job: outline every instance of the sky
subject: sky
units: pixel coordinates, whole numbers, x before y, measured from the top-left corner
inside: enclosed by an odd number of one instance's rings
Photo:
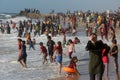
[[[0,12],[16,13],[17,13],[21,10],[24,10],[26,8],[38,8],[36,9],[40,10],[41,13],[48,13],[52,11],[53,10],[55,10],[55,12],[64,12],[68,10],[73,11],[77,11],[75,10],[82,11],[80,10],[85,11],[89,10],[96,11],[112,10],[114,10],[118,9],[118,8],[120,5],[120,0],[0,0]]]

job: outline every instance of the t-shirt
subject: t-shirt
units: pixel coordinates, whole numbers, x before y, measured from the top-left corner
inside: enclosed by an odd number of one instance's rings
[[[47,50],[45,46],[40,46],[40,49],[43,54],[47,54]]]
[[[49,51],[53,51],[55,42],[52,40],[51,40],[47,42],[48,49]]]
[[[26,46],[24,45],[22,45],[22,55],[27,55],[26,50]]]
[[[62,53],[62,46],[56,46],[54,50],[58,49],[59,53],[63,54]]]

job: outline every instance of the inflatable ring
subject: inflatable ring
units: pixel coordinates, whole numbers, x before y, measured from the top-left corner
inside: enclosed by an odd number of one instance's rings
[[[73,73],[77,72],[76,71],[75,69],[68,67],[63,67],[63,69],[62,67],[63,71]]]

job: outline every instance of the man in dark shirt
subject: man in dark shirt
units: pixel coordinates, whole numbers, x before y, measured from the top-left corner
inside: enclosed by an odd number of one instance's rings
[[[48,36],[47,39],[48,39],[47,44],[48,48],[48,52],[51,64],[53,62],[53,58],[54,48],[55,43],[52,39],[51,41],[51,36]]]

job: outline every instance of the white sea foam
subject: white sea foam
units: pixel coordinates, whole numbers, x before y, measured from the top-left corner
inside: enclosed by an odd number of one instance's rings
[[[9,21],[10,23],[11,20],[16,23],[18,23],[20,21],[29,20],[29,18],[27,18],[23,16],[24,17],[18,17],[6,19],[6,21]]]

